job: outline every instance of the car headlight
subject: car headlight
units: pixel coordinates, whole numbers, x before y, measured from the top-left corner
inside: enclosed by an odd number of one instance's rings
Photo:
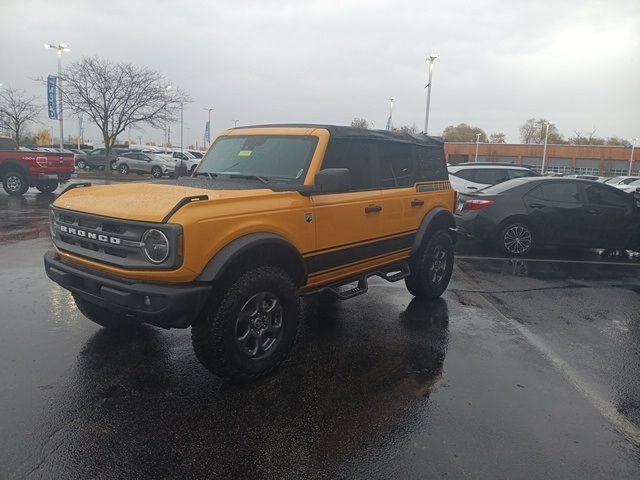
[[[146,257],[150,262],[157,264],[164,262],[168,257],[170,252],[169,241],[164,233],[156,229],[149,229],[142,235],[143,250]]]

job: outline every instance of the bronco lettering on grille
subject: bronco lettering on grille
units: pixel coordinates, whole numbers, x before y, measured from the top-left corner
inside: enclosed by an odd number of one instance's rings
[[[57,225],[60,231],[69,235],[74,235],[79,237],[86,238],[98,241],[115,245],[121,245],[121,239],[116,237],[108,236],[103,234],[99,234],[92,232],[88,232],[84,230],[73,227],[69,227],[64,225]]]

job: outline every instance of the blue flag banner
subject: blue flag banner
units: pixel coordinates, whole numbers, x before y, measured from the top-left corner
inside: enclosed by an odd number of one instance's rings
[[[47,79],[47,89],[48,111],[48,115],[50,119],[58,119],[57,94],[57,77],[53,75],[49,75]]]
[[[210,123],[211,122],[207,121],[205,127],[204,138],[205,142],[210,143]]]

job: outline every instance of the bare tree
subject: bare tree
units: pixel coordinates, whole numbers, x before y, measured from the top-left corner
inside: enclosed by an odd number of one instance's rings
[[[82,115],[90,118],[101,131],[107,153],[105,169],[109,169],[109,160],[111,149],[116,142],[118,135],[122,133],[130,126],[138,124],[147,124],[157,128],[166,125],[167,122],[175,120],[182,104],[190,101],[186,94],[178,90],[169,94],[166,87],[168,83],[164,76],[157,71],[127,63],[116,63],[96,57],[86,57],[72,64],[62,73],[62,99],[68,109],[76,115]]]
[[[461,123],[456,126],[452,125],[446,127],[443,132],[443,137],[446,142],[476,142],[478,133],[480,135],[479,140],[484,143],[488,142],[488,138],[485,131],[478,127],[473,127],[465,123]]]
[[[351,123],[351,127],[359,128],[364,129],[368,129],[369,127],[369,122],[364,118],[360,118],[354,117],[354,118]]]
[[[393,131],[407,134],[416,134],[418,131],[416,124],[415,123],[410,126],[408,125],[404,125],[399,127],[395,127],[394,126]]]
[[[520,128],[521,142],[529,144],[540,144],[544,143],[546,132],[546,124],[548,123],[545,119],[539,118],[540,119],[531,118],[524,123]],[[547,143],[552,144],[565,144],[566,142],[563,137],[559,132],[555,124],[550,124]]]
[[[495,132],[490,134],[489,138],[489,142],[491,143],[495,143],[502,144],[506,143],[506,134],[502,132]]]
[[[16,142],[19,146],[23,135],[22,134],[26,125],[31,122],[38,122],[38,117],[43,109],[42,105],[38,103],[37,97],[28,95],[26,91],[9,88],[0,90],[0,118],[2,130],[8,130],[15,139]]]

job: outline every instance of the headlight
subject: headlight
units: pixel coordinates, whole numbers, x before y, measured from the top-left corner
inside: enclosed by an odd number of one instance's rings
[[[49,213],[49,226],[52,239],[53,238],[55,238],[55,227],[54,223],[55,219],[55,216],[52,210],[50,210]]]
[[[158,264],[163,262],[168,258],[170,251],[168,239],[164,233],[156,229],[149,229],[142,235],[143,250],[146,257],[150,262]]]

